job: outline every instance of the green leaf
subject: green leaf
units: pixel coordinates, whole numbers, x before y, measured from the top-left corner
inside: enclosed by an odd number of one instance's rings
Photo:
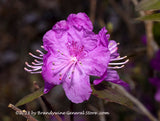
[[[143,0],[143,1],[139,3],[136,7],[136,10],[140,11],[141,10],[159,10],[160,8],[160,0],[151,0],[153,1],[149,0]]]
[[[136,108],[134,106],[134,105],[130,99],[123,94],[120,89],[116,88],[113,88],[111,87],[107,84],[103,84],[105,83],[98,85],[96,87],[92,85],[92,90],[93,90],[92,94],[97,97],[108,101],[108,102],[112,102],[120,104],[132,109]]]
[[[145,21],[147,20],[154,21],[160,21],[160,13],[155,13],[157,14],[154,14],[143,16],[136,19],[139,20]]]
[[[20,100],[17,102],[15,106],[20,106],[30,102],[39,97],[43,95],[44,93],[43,92],[44,88],[40,88],[40,89],[24,97]]]

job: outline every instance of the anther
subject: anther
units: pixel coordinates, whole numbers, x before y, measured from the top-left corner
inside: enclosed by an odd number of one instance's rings
[[[43,57],[44,53],[41,51],[40,50],[36,50],[36,52],[40,53]]]
[[[26,113],[26,110],[22,110],[23,113]]]
[[[43,63],[38,63],[32,62],[33,65],[38,66],[43,65]]]
[[[113,42],[108,45],[110,46],[114,45],[113,44]]]

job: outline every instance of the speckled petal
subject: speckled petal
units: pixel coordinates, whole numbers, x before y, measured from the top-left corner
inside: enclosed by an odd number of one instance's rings
[[[53,85],[58,85],[62,83],[62,77],[60,76],[64,76],[61,74],[64,74],[67,70],[69,67],[69,62],[68,62],[66,57],[64,55],[64,57],[60,54],[55,55],[51,52],[53,51],[49,51],[48,53],[44,55],[43,59],[44,59],[43,61],[44,63],[42,67],[42,74],[44,81],[45,79],[45,84],[46,86],[44,87],[48,87],[49,83],[51,86],[49,87],[55,86]]]
[[[73,75],[71,78],[72,79],[66,78],[66,80],[63,84],[63,87],[65,91],[66,96],[73,102],[76,103],[81,103],[86,100],[88,100],[92,92],[91,87],[89,81],[89,76],[83,73],[76,68],[75,69]]]

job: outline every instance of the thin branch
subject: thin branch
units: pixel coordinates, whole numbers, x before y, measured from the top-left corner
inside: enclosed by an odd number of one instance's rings
[[[23,116],[24,117],[29,121],[39,121],[37,120],[27,113],[27,111],[23,110],[23,111],[12,104],[9,104],[8,107],[16,111],[17,114],[18,112],[18,114]]]
[[[153,22],[151,21],[146,21],[145,24],[147,39],[147,54],[150,60],[154,55],[154,53],[158,50],[158,46],[154,40],[153,34],[152,30],[153,32]]]
[[[47,100],[44,96],[41,96],[40,99],[40,103],[43,105],[41,105],[45,111],[46,110],[46,106],[49,110],[53,111],[54,111],[54,110],[52,106]],[[58,121],[62,121],[61,117],[59,115],[55,114],[54,116]],[[39,89],[40,88],[38,84],[37,85],[36,81],[33,82],[35,89]]]
[[[88,107],[90,110],[95,112],[99,112],[99,110],[94,106],[90,104],[89,103]]]
[[[102,100],[103,99],[99,99],[99,100],[98,104],[99,102],[100,112],[104,112],[104,104]],[[99,118],[100,116],[100,121],[106,121],[105,115],[100,115]]]

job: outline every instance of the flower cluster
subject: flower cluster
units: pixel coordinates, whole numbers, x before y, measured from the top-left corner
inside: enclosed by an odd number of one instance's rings
[[[160,102],[160,78],[156,77],[154,78],[150,78],[149,80],[153,86],[154,85],[156,87],[157,91],[155,95],[155,99]],[[160,50],[158,50],[158,52],[156,54],[155,59],[154,57],[151,61],[151,67],[156,70],[160,72]]]
[[[85,13],[79,13],[77,14],[70,14],[66,20],[62,20],[58,22],[54,25],[52,29],[47,32],[46,33],[43,38],[43,48],[48,52],[45,54],[39,50],[36,51],[39,52],[39,56],[34,55],[30,53],[30,55],[36,58],[34,63],[33,61],[31,66],[26,61],[27,68],[24,69],[31,73],[41,73],[45,82],[44,94],[50,90],[56,85],[62,84],[66,95],[72,102],[76,103],[80,103],[86,100],[88,100],[92,92],[90,84],[90,76],[97,76],[101,79],[94,80],[93,84],[96,85],[103,81],[107,81],[124,86],[129,86],[124,81],[120,80],[118,73],[114,69],[121,69],[128,60],[123,61],[127,56],[121,57],[117,51],[117,45],[119,44],[112,40],[109,41],[110,36],[105,28],[101,29],[97,35],[93,31],[93,27],[92,23],[89,18]]]

